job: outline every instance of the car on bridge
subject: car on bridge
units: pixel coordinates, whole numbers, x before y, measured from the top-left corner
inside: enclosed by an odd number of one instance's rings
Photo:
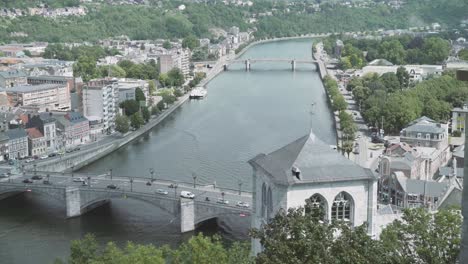
[[[229,201],[222,198],[218,198],[217,203],[224,204],[229,204]]]
[[[249,206],[249,204],[245,202],[240,201],[238,202],[237,202],[236,206],[244,208],[248,208]]]
[[[21,182],[26,183],[32,183],[34,182],[30,179],[25,179]]]
[[[118,188],[115,184],[111,184],[106,186],[108,187],[106,188],[111,189],[118,189]]]
[[[44,178],[41,176],[35,175],[30,178],[33,180],[41,180]]]
[[[44,180],[43,183],[45,185],[52,185],[52,183],[48,180]]]
[[[187,191],[183,191],[180,193],[180,197],[191,199],[194,199],[195,197],[196,196],[192,193]]]
[[[85,180],[85,178],[81,177],[75,177],[77,178],[73,178],[73,182],[84,182]]]
[[[156,194],[167,195],[168,193],[169,192],[162,189],[157,189],[156,192]]]

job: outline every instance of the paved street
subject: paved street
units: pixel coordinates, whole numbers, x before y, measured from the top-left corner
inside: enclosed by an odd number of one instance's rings
[[[230,201],[229,202],[228,206],[236,206],[236,203],[240,201],[245,202],[251,205],[251,193],[242,192],[242,195],[238,195],[238,191],[219,188],[214,188],[213,185],[205,186],[199,186],[198,184],[196,189],[188,183],[177,183],[175,182],[162,180],[154,181],[151,186],[146,185],[149,179],[135,178],[131,184],[130,179],[121,177],[115,177],[111,180],[107,174],[89,176],[91,184],[87,186],[83,186],[81,182],[75,182],[72,180],[81,177],[87,181],[89,177],[85,174],[74,174],[74,178],[70,175],[63,176],[58,174],[50,174],[49,181],[55,186],[74,186],[82,188],[97,188],[111,190],[106,187],[111,184],[117,185],[119,191],[120,190],[127,192],[131,191],[141,193],[159,195],[165,195],[156,193],[157,188],[168,192],[167,196],[175,197],[179,197],[181,191],[188,191],[195,194],[195,200],[205,201],[206,197],[210,198],[210,202],[216,203],[218,199],[222,198],[222,192],[224,192],[224,200]],[[0,179],[0,182],[22,183],[24,179],[28,178],[30,179],[32,175],[25,176],[19,175],[13,175],[10,179],[6,178]],[[38,175],[44,176],[42,180],[35,180],[30,184],[25,184],[25,186],[30,185],[43,185],[43,180],[48,179],[44,175],[38,173]],[[178,188],[170,188],[170,184],[177,184]]]

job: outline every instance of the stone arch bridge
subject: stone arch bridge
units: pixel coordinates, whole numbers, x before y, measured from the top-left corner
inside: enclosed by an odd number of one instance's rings
[[[61,202],[65,205],[67,218],[77,217],[116,198],[127,198],[139,200],[155,206],[175,216],[180,216],[180,229],[182,233],[195,230],[196,226],[204,221],[226,215],[238,215],[243,214],[249,216],[251,212],[250,208],[243,208],[239,207],[234,204],[227,204],[219,203],[213,200],[205,201],[205,196],[195,197],[195,199],[190,199],[180,198],[176,190],[171,194],[158,194],[154,192],[130,191],[127,189],[111,189],[99,187],[94,187],[74,185],[47,185],[37,182],[28,184],[19,182],[13,182],[0,182],[0,199],[2,199],[26,192],[31,192],[49,196]],[[230,194],[231,200],[233,194]]]

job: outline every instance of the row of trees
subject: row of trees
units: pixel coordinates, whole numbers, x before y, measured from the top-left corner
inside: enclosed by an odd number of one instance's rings
[[[385,228],[378,239],[373,239],[367,235],[367,228],[366,224],[353,228],[343,222],[323,222],[321,212],[315,207],[309,205],[304,208],[290,209],[286,212],[281,211],[260,229],[252,229],[251,236],[260,240],[263,250],[257,257],[250,257],[249,244],[236,242],[229,246],[222,243],[218,237],[206,237],[200,234],[192,238],[175,249],[171,249],[167,246],[159,247],[129,243],[122,248],[111,242],[102,249],[93,235],[87,235],[81,240],[72,241],[68,264],[89,264],[94,263],[109,264],[119,263],[126,264],[141,263],[234,264],[262,263],[275,264],[293,263],[354,264],[367,264],[378,263],[387,264],[424,263],[451,264],[456,262],[460,249],[462,219],[460,213],[453,209],[440,210],[433,214],[421,208],[405,210],[401,220],[396,220]],[[57,259],[56,264],[65,262]]]
[[[352,78],[348,84],[347,89],[351,90],[361,110],[363,117],[368,124],[372,126],[378,126],[383,119],[384,123],[384,130],[391,132],[398,132],[411,121],[422,116],[427,116],[437,121],[446,122],[450,116],[451,109],[454,107],[462,107],[464,102],[468,99],[468,84],[457,80],[452,72],[447,72],[439,77],[433,77],[416,84],[410,84],[408,74],[404,68],[400,67],[396,73],[386,73],[381,76],[377,74],[369,74],[360,78]],[[406,89],[412,85],[411,89]]]

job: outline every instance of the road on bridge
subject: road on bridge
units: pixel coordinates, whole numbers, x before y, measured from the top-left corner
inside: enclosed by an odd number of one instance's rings
[[[252,202],[252,197],[250,193],[242,192],[241,196],[234,190],[229,190],[209,185],[208,186],[198,185],[194,188],[188,183],[180,183],[163,180],[154,180],[150,186],[146,184],[151,179],[141,178],[134,178],[132,183],[129,178],[117,177],[110,179],[109,175],[90,176],[89,181],[86,175],[68,175],[50,174],[49,181],[53,186],[75,186],[83,189],[90,188],[108,189],[107,186],[112,184],[117,186],[118,190],[126,192],[132,192],[167,196],[172,197],[180,197],[181,191],[188,191],[194,193],[195,197],[194,200],[206,202],[206,197],[208,197],[211,203],[218,203],[218,200],[223,200],[223,192],[224,194],[224,201],[228,201],[228,204],[222,204],[223,206],[236,207],[238,202],[248,203],[250,209]],[[2,182],[21,183],[26,179],[31,179],[32,173],[26,176],[18,175],[7,178],[1,179],[0,184]],[[38,185],[44,185],[43,180],[47,179],[44,173],[37,173],[44,178],[41,180],[33,180],[33,183],[24,183],[25,186]],[[90,181],[87,186],[83,186],[82,182],[75,182],[80,177],[86,180],[86,182]],[[157,193],[158,188],[168,192],[164,194]],[[177,188],[170,188],[171,184],[177,185]]]

